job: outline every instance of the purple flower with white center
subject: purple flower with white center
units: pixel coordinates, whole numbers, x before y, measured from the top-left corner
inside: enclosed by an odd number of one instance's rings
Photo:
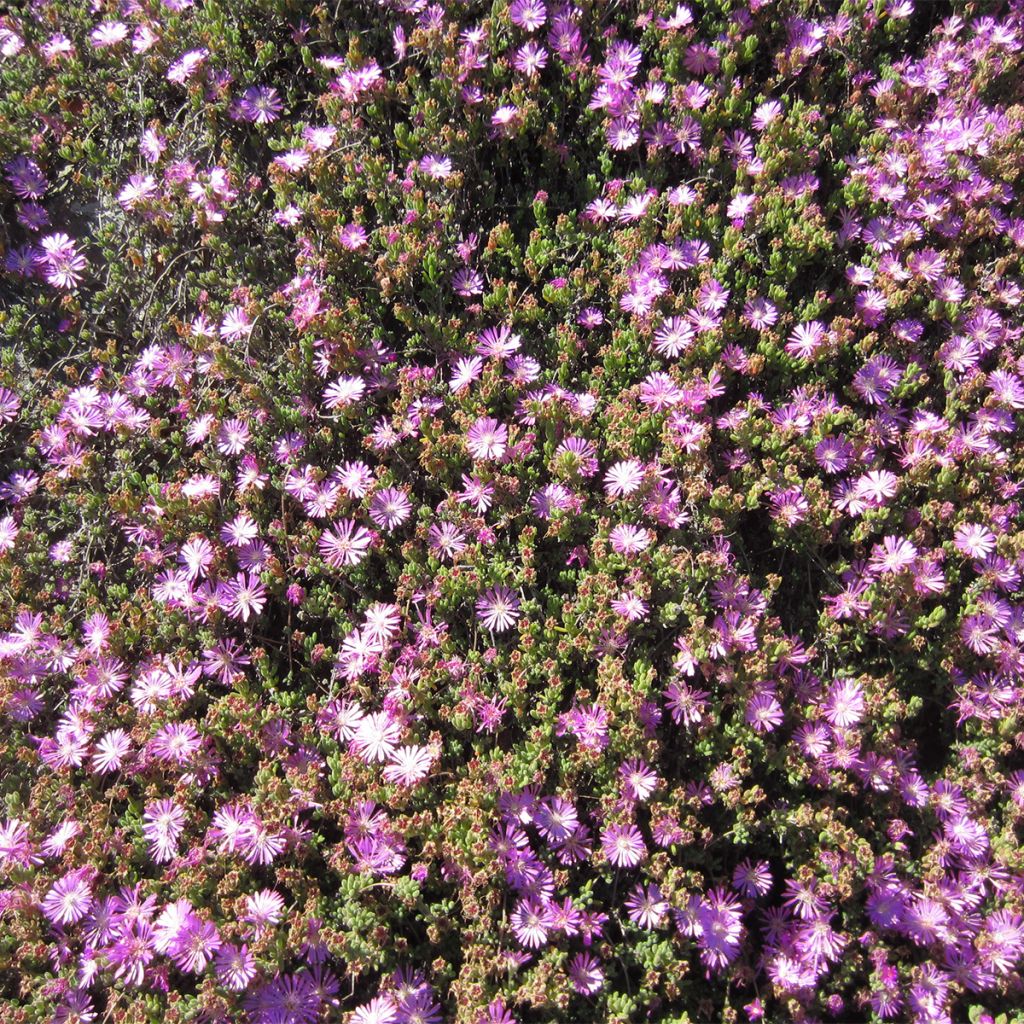
[[[232,943],[225,943],[217,950],[215,958],[215,970],[219,982],[227,988],[237,991],[243,991],[257,974],[255,960],[249,952],[247,945],[238,946]]]
[[[644,467],[638,460],[623,460],[610,467],[605,476],[605,491],[608,496],[614,498],[624,497],[636,492],[640,487],[644,478]]]
[[[605,979],[604,973],[599,961],[591,954],[587,952],[579,952],[570,962],[568,970],[570,981],[575,991],[583,995],[594,995],[603,988]]]
[[[968,523],[957,527],[954,536],[954,547],[968,558],[983,559],[995,551],[996,543],[996,536],[992,531],[983,525],[975,523]]]
[[[817,321],[810,322],[797,325],[790,334],[785,348],[787,353],[795,358],[810,359],[816,354],[823,344],[826,338],[826,332],[825,325]]]
[[[318,543],[320,553],[328,565],[337,568],[357,565],[366,557],[372,538],[368,530],[349,519],[344,519],[337,522],[329,529],[325,530]]]
[[[857,725],[863,717],[866,705],[862,687],[853,679],[840,679],[831,684],[823,704],[823,713],[826,720],[835,727],[845,729]]]
[[[501,459],[507,449],[508,431],[505,425],[490,417],[481,417],[472,424],[466,435],[466,447],[473,458],[480,461]]]
[[[738,956],[745,931],[742,924],[740,902],[723,888],[715,888],[701,901],[696,916],[699,931],[697,942],[702,962],[709,968],[716,971],[722,971]]]
[[[658,928],[665,920],[668,914],[669,906],[657,884],[652,883],[645,886],[640,884],[635,885],[626,900],[625,905],[630,920],[643,929],[650,930]]]
[[[746,858],[733,869],[732,885],[740,894],[749,898],[756,898],[766,895],[772,884],[772,876],[768,862],[764,861],[753,862]]]
[[[362,378],[350,376],[341,376],[324,390],[324,406],[328,409],[340,409],[348,407],[358,401],[364,394],[366,390],[366,382]]]
[[[601,836],[602,850],[608,861],[616,867],[633,868],[640,864],[647,856],[647,849],[639,829],[633,824],[615,824],[603,829]]]
[[[178,930],[168,950],[169,955],[179,969],[185,972],[199,974],[205,970],[207,964],[213,957],[222,944],[218,930],[212,922],[201,919],[196,914],[189,914],[187,919]]]
[[[410,518],[412,506],[405,491],[399,488],[389,487],[377,492],[370,501],[369,516],[379,528],[391,531],[404,523]]]
[[[534,814],[533,822],[544,837],[551,842],[562,842],[578,828],[580,823],[575,805],[564,798],[555,796],[543,798]]]
[[[150,856],[158,863],[165,863],[177,855],[177,844],[184,827],[184,810],[175,802],[169,798],[147,805],[143,817],[143,834],[150,846]]]
[[[513,24],[527,32],[532,32],[542,27],[547,21],[547,9],[544,0],[514,0],[509,9],[509,17]]]
[[[86,267],[86,260],[78,251],[75,241],[65,234],[57,233],[44,237],[40,242],[35,261],[42,271],[46,281],[54,287],[69,291],[80,283],[82,273]]]
[[[756,297],[745,302],[742,319],[757,331],[765,331],[776,323],[779,314],[773,303],[762,297]]]
[[[353,753],[367,763],[382,762],[393,756],[404,731],[402,725],[386,712],[376,712],[363,717],[355,728],[353,736],[350,742]]]
[[[244,421],[237,419],[228,419],[222,423],[217,436],[217,450],[226,455],[234,455],[241,454],[249,443],[251,438],[251,433],[249,427]]]
[[[362,225],[354,224],[349,224],[340,230],[338,236],[339,242],[343,248],[350,251],[354,251],[365,247],[368,241],[368,235],[366,229]]]
[[[94,902],[91,881],[92,876],[89,869],[79,869],[67,873],[50,888],[40,905],[44,916],[53,924],[62,926],[76,923],[86,916]]]
[[[226,311],[219,328],[219,334],[225,341],[235,342],[247,337],[252,326],[252,322],[243,308],[239,306],[235,306]]]
[[[517,940],[528,948],[539,948],[546,943],[552,926],[550,905],[531,896],[519,901],[511,916],[510,923]]]
[[[504,632],[513,627],[520,615],[520,601],[509,587],[500,584],[485,593],[478,600],[476,605],[477,617],[483,627],[493,632]]]
[[[239,103],[239,109],[243,119],[256,124],[270,124],[278,119],[283,109],[283,104],[275,88],[268,86],[262,85],[246,89]]]
[[[284,909],[284,899],[279,893],[271,889],[263,889],[246,897],[246,910],[242,920],[253,926],[257,933],[280,923]]]
[[[620,524],[613,529],[609,535],[609,540],[614,551],[618,554],[627,556],[638,554],[648,548],[652,542],[653,536],[650,531],[632,524]]]
[[[756,732],[767,733],[772,731],[782,724],[784,717],[782,707],[774,693],[768,692],[762,692],[755,695],[748,703],[745,714],[745,720]]]

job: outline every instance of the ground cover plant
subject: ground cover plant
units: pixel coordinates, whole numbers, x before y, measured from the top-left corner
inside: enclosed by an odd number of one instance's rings
[[[0,17],[0,1010],[4,1023],[481,1024],[582,1021],[1022,1021],[1024,941],[1024,463],[1022,2],[739,0],[432,2],[425,0],[24,0]]]

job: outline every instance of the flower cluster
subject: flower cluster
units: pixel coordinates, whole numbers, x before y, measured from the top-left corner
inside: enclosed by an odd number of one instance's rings
[[[332,10],[277,0],[34,3],[0,16],[0,773],[0,1019],[267,1024],[513,1024],[521,1020],[1007,1021],[1024,1000],[1024,446],[1023,276],[1024,2],[725,0],[644,5],[517,0],[491,7],[393,0]]]

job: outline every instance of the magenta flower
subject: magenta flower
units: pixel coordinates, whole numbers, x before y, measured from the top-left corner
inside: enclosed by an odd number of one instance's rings
[[[173,722],[161,727],[149,742],[147,749],[150,755],[157,758],[184,764],[201,748],[202,740],[196,728],[189,722]]]
[[[239,103],[239,109],[243,119],[256,124],[270,124],[278,119],[283,109],[283,104],[275,88],[263,85],[249,88],[245,91]]]
[[[862,688],[856,681],[849,679],[840,679],[832,683],[829,687],[823,707],[824,717],[833,725],[839,728],[850,728],[859,723],[865,711],[865,700]]]
[[[711,891],[700,903],[697,913],[699,932],[697,940],[702,962],[713,970],[722,971],[738,956],[745,931],[742,924],[740,902],[723,888],[718,888]]]
[[[90,879],[91,875],[89,869],[79,869],[67,873],[52,886],[41,902],[41,909],[47,920],[56,925],[74,924],[84,918],[91,908],[94,901]]]
[[[973,523],[959,525],[954,534],[954,547],[969,558],[983,559],[995,551],[996,543],[996,536],[991,530],[981,524]]]
[[[200,919],[197,915],[190,914],[176,935],[168,951],[171,958],[182,971],[199,974],[205,970],[207,964],[213,957],[222,944],[218,930],[212,922]]]
[[[143,834],[150,846],[150,854],[156,863],[164,863],[176,856],[178,840],[184,828],[184,810],[170,798],[147,805],[143,817]]]
[[[326,408],[331,409],[346,408],[360,399],[364,394],[366,387],[365,381],[361,378],[348,376],[341,376],[324,390],[324,404]]]
[[[432,747],[414,746],[405,746],[391,752],[389,764],[383,769],[383,776],[386,781],[402,786],[412,786],[427,777],[436,757],[436,752]]]
[[[223,422],[218,432],[216,445],[219,452],[226,455],[234,455],[241,454],[249,443],[251,438],[251,433],[247,424],[239,419],[230,419]]]
[[[106,734],[98,740],[95,746],[91,762],[93,770],[100,774],[104,774],[119,770],[132,749],[131,739],[123,729],[115,729]]]
[[[265,606],[267,590],[257,575],[247,572],[237,573],[234,580],[228,584],[227,604],[226,611],[234,618],[247,622],[251,615],[259,615]]]
[[[499,585],[488,591],[479,598],[476,605],[477,618],[485,628],[494,632],[503,632],[513,627],[520,615],[520,602],[511,589],[503,585]]]
[[[86,260],[77,250],[76,244],[67,234],[57,233],[43,238],[40,242],[36,263],[40,267],[47,282],[60,289],[69,290],[77,286],[86,267]]]
[[[238,946],[232,943],[225,943],[217,950],[215,958],[215,968],[218,980],[227,988],[237,991],[244,990],[256,975],[256,964],[246,945]]]
[[[529,897],[519,901],[511,916],[510,923],[517,940],[528,948],[539,948],[546,943],[552,926],[550,905],[535,898]]]
[[[765,861],[752,862],[746,858],[737,865],[734,871],[732,881],[733,886],[740,894],[750,898],[754,898],[766,895],[772,884],[772,876],[769,864]]]
[[[754,696],[747,705],[745,716],[746,722],[752,726],[756,732],[765,733],[772,731],[782,724],[784,717],[782,707],[774,693],[768,692],[762,692]]]
[[[365,247],[368,240],[368,235],[365,228],[361,225],[355,224],[348,224],[339,233],[339,242],[343,248],[352,251]]]
[[[574,989],[579,993],[585,995],[593,995],[600,991],[604,985],[604,974],[599,962],[593,955],[587,952],[579,952],[570,962],[568,970],[570,981]]]
[[[650,531],[632,524],[620,524],[613,529],[609,535],[609,540],[614,551],[621,555],[635,555],[647,549],[652,542],[653,536]]]
[[[634,868],[647,857],[647,850],[639,830],[634,824],[616,824],[608,827],[602,831],[601,838],[602,849],[607,860],[616,867]]]
[[[644,474],[644,468],[638,460],[625,460],[614,464],[607,472],[605,476],[605,490],[609,497],[617,498],[627,496],[638,490],[643,482]]]
[[[405,491],[399,488],[389,487],[377,492],[370,501],[369,516],[380,529],[393,530],[407,521],[411,514],[412,506]]]
[[[357,565],[366,557],[372,538],[368,530],[349,519],[344,519],[337,522],[322,534],[318,546],[324,560],[333,567],[338,568]]]
[[[658,928],[668,916],[669,906],[657,884],[652,883],[645,886],[637,884],[626,899],[625,904],[630,920],[641,927],[648,930]]]
[[[403,732],[403,727],[386,712],[377,712],[362,717],[355,729],[351,742],[352,752],[368,763],[384,761],[393,756]]]
[[[547,21],[547,8],[544,0],[514,0],[509,9],[509,17],[513,24],[528,32],[532,32],[542,27]]]
[[[472,457],[477,460],[489,460],[500,459],[507,449],[508,431],[506,427],[493,418],[481,417],[469,429],[466,436],[466,445]]]
[[[273,889],[264,889],[246,897],[246,911],[242,919],[247,923],[253,925],[257,932],[275,925],[280,922],[284,909],[284,898]]]

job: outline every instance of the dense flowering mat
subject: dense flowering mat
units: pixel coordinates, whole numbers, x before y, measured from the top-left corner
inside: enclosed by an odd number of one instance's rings
[[[1024,618],[1022,260],[1024,249],[1024,3],[762,0],[431,3],[426,0],[25,0],[0,19],[0,1015],[4,1023],[317,1024],[782,1021],[1018,1022],[1024,999]]]

